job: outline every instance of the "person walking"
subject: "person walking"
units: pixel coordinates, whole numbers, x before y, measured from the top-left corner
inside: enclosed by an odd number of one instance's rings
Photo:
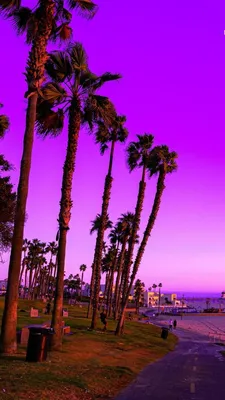
[[[173,322],[171,318],[169,321],[169,330],[172,331],[173,326]]]
[[[46,306],[46,310],[45,314],[49,315],[51,310],[51,305],[50,301],[49,301]]]
[[[104,326],[103,331],[106,331],[107,326],[106,313],[105,311],[102,311],[100,315],[100,319]]]
[[[176,318],[173,322],[173,327],[175,330],[177,326],[177,322]]]

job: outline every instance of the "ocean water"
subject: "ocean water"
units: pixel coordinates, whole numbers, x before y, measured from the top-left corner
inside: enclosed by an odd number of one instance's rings
[[[183,297],[184,295],[184,298],[201,298],[205,299],[206,298],[217,299],[221,298],[221,296],[222,292],[194,292],[182,291],[184,292],[178,291],[174,291],[174,293],[176,293],[179,299]]]

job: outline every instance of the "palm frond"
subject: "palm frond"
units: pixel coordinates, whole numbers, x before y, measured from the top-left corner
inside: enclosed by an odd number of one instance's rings
[[[37,111],[36,130],[37,134],[43,137],[51,136],[55,137],[59,135],[62,131],[64,124],[64,114],[62,109],[58,109],[57,111],[52,110],[48,103],[42,102],[44,103],[39,104]]]
[[[115,108],[113,104],[107,97],[103,96],[90,94],[87,99],[86,102],[84,109],[84,114],[83,118],[85,123],[86,121],[89,125],[90,129],[94,129],[93,128],[98,121],[103,121],[106,126],[110,126],[115,118],[116,114]]]
[[[58,104],[66,98],[67,94],[67,93],[63,87],[58,83],[54,82],[50,82],[43,86],[42,91],[44,99],[45,100],[53,104]]]
[[[101,221],[101,215],[99,214],[98,213],[94,220],[91,221],[92,227],[90,231],[90,234],[94,233],[96,230],[97,232],[100,227]],[[110,229],[111,229],[113,224],[111,220],[109,218],[109,214],[107,214],[107,218],[106,223],[105,230]]]
[[[93,82],[92,86],[93,90],[96,90],[100,88],[107,82],[108,82],[121,79],[123,77],[119,74],[112,74],[108,72],[104,73],[104,74],[97,78],[95,82]]]
[[[68,49],[68,53],[70,58],[71,64],[73,67],[75,71],[79,71],[79,72],[88,70],[87,69],[87,55],[84,48],[81,43],[77,42],[75,43],[70,45]]]
[[[72,67],[68,56],[65,52],[61,51],[55,51],[49,54],[49,58],[46,64],[46,71],[50,78],[57,82],[62,82],[66,79],[70,79],[69,78],[72,74]]]
[[[56,15],[55,17],[56,21],[63,20],[65,22],[71,22],[72,18],[72,13],[64,7],[64,1],[58,1],[56,4]]]
[[[146,134],[141,135],[137,135],[138,140],[136,141],[131,142],[127,148],[127,162],[130,172],[134,170],[135,168],[140,167],[147,164],[148,162],[149,152],[150,154],[153,143],[154,139],[153,135],[144,133]]]
[[[10,17],[13,12],[21,7],[21,0],[0,0],[0,12],[3,12],[3,14]]]
[[[117,115],[115,119],[114,124],[113,124],[115,127],[112,126],[116,140],[122,143],[124,143],[126,140],[129,134],[128,130],[124,125],[126,121],[126,117],[125,116],[121,116]]]
[[[178,156],[176,152],[170,152],[168,146],[165,145],[159,146],[154,147],[149,156],[147,168],[148,166],[150,177],[158,173],[159,173],[162,167],[166,173],[171,173],[177,170],[177,165],[176,160]]]
[[[132,142],[128,145],[127,150],[127,162],[130,173],[131,172],[136,168],[139,166],[140,158],[141,160],[141,154],[139,150],[139,143],[135,142]]]
[[[110,133],[108,129],[104,124],[102,121],[98,121],[96,125],[95,138],[95,142],[98,144],[100,144],[100,152],[102,156],[108,148],[108,144],[107,144],[110,140]]]
[[[92,2],[92,0],[67,0],[69,8],[73,10],[75,10],[81,15],[88,19],[93,18],[97,10],[97,5]]]
[[[72,32],[73,32],[71,27],[69,26],[69,22],[65,22],[60,25],[60,26],[56,28],[53,34],[53,38],[55,41],[58,37],[61,41],[67,41],[71,40],[72,36]]]
[[[91,71],[87,70],[86,71],[82,71],[80,75],[80,83],[81,87],[86,88],[92,88],[92,86],[96,81],[98,79],[97,75],[93,74]]]
[[[28,23],[32,17],[32,11],[30,8],[26,7],[21,7],[17,10],[15,10],[12,14],[13,23],[18,34],[22,34],[26,31]]]
[[[150,134],[146,133],[145,133],[141,135],[137,135],[137,136],[139,143],[139,148],[144,150],[145,151],[150,150],[152,147],[154,140],[154,136]]]

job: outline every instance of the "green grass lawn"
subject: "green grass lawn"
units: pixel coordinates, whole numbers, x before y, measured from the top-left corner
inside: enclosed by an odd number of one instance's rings
[[[161,330],[155,326],[142,324],[137,322],[126,322],[125,334],[120,337],[115,337],[114,332],[116,324],[113,320],[109,320],[107,332],[102,333],[102,325],[100,321],[97,331],[89,331],[90,321],[85,318],[86,309],[75,306],[69,306],[69,318],[65,320],[66,324],[71,326],[72,335],[64,337],[63,352],[53,352],[49,353],[48,361],[44,363],[25,363],[26,347],[19,346],[17,355],[9,357],[0,357],[0,400],[23,400],[27,399],[40,400],[76,400],[111,399],[124,387],[130,383],[145,366],[163,356],[168,352],[174,349],[177,339],[174,335],[169,334],[168,340],[164,341],[160,337]],[[19,308],[28,312],[18,312],[18,329],[30,323],[41,323],[50,319],[41,312],[39,318],[30,318],[28,310],[33,306],[41,311],[44,307],[43,302],[20,301]],[[0,318],[1,318],[4,300],[0,298]]]

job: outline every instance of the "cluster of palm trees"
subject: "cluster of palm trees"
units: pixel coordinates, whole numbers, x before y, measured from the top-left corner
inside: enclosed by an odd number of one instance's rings
[[[56,276],[57,268],[57,252],[58,246],[56,242],[49,242],[48,244],[37,239],[33,239],[32,241],[25,239],[23,243],[23,256],[19,284],[20,289],[22,289],[23,295],[24,298],[33,299],[49,296],[49,297],[53,295],[54,285]]]
[[[142,135],[137,135],[137,140],[130,143],[127,147],[127,162],[130,172],[138,168],[141,168],[141,178],[138,189],[136,206],[134,213],[128,212],[122,214],[118,221],[109,234],[110,246],[106,254],[103,252],[104,246],[104,233],[107,229],[112,227],[112,223],[109,219],[108,212],[112,182],[108,191],[104,190],[102,206],[102,213],[97,216],[93,223],[91,231],[98,231],[95,248],[99,248],[98,240],[101,240],[101,250],[100,255],[95,251],[92,267],[90,306],[93,308],[91,328],[96,328],[101,276],[101,270],[106,271],[106,291],[105,295],[107,312],[109,317],[114,310],[114,318],[118,320],[116,331],[117,336],[123,332],[124,325],[125,313],[129,298],[131,292],[150,236],[153,229],[160,206],[162,197],[165,187],[166,175],[176,170],[177,166],[176,162],[177,154],[174,152],[170,152],[168,146],[153,146],[154,142],[154,136],[146,133]],[[147,186],[147,177],[158,176],[155,196],[152,207],[147,207],[150,208],[149,218],[141,240],[140,241],[139,233],[145,194]],[[114,279],[116,273],[115,290],[113,293]],[[103,229],[103,234],[99,238],[99,230]],[[113,161],[110,157],[111,166]],[[97,263],[100,262],[100,269]]]
[[[110,236],[111,248],[104,254],[104,236],[109,223],[108,211],[113,181],[113,166],[116,144],[125,142],[129,133],[125,127],[126,117],[117,114],[114,106],[107,96],[101,96],[98,92],[106,82],[120,79],[120,75],[107,72],[99,76],[92,72],[88,66],[87,55],[81,43],[72,42],[71,11],[77,10],[89,18],[94,16],[97,6],[90,0],[38,0],[35,9],[23,8],[21,0],[0,0],[0,12],[12,19],[19,35],[24,32],[30,49],[28,56],[26,71],[27,90],[25,96],[27,100],[26,123],[15,214],[8,278],[8,284],[1,330],[1,352],[12,353],[16,351],[16,333],[18,292],[21,269],[24,229],[33,145],[34,131],[45,137],[49,135],[56,136],[60,134],[63,128],[67,129],[67,145],[63,173],[58,222],[57,270],[52,325],[55,331],[52,342],[52,349],[60,349],[62,344],[62,333],[61,329],[65,265],[66,245],[73,202],[71,195],[78,143],[81,128],[85,127],[93,134],[102,154],[109,148],[110,152],[108,169],[106,173],[101,208],[98,218],[97,235],[92,267],[91,292],[92,328],[96,329],[102,266],[113,262],[107,279],[108,289],[107,301],[110,309],[114,307],[115,315],[119,318],[116,333],[120,334],[124,325],[125,312],[129,296],[143,256],[147,243],[156,219],[165,185],[166,175],[176,169],[176,153],[170,152],[167,146],[157,146],[153,148],[153,136],[148,134],[138,135],[137,141],[131,142],[127,149],[129,169],[142,168],[136,207],[133,213],[123,213]],[[158,175],[156,194],[142,239],[135,254],[145,193],[147,176]],[[55,40],[66,40],[65,49],[47,54],[47,46],[50,40]],[[115,273],[117,273],[115,295],[111,294]]]

